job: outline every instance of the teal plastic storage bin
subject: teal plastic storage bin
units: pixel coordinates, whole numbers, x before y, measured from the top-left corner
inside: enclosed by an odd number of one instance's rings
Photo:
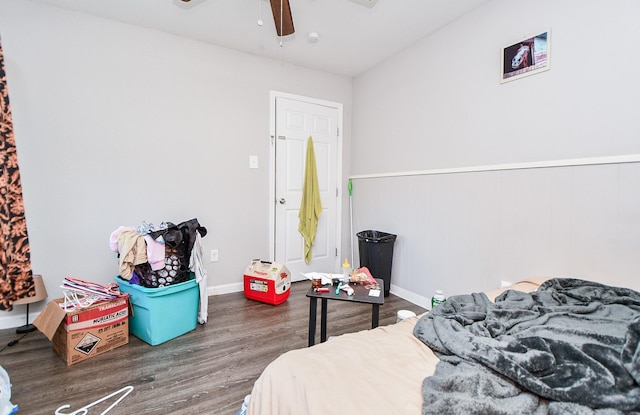
[[[130,294],[130,302],[133,307],[133,313],[129,318],[129,329],[130,333],[151,345],[158,345],[195,329],[197,324],[197,317],[199,302],[199,290],[197,282],[193,279],[182,283],[158,288],[149,288],[133,284],[119,277],[115,278],[121,291]]]

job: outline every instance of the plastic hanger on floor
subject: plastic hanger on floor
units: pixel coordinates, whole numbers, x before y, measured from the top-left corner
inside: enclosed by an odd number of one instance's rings
[[[121,401],[133,390],[133,386],[127,386],[123,388],[102,398],[79,409],[73,412],[69,413],[59,412],[70,407],[70,405],[64,405],[60,407],[55,411],[55,415],[84,415],[88,414],[88,409],[112,397],[124,392],[124,394],[119,398],[110,406],[103,412],[99,415],[104,415],[117,405]]]

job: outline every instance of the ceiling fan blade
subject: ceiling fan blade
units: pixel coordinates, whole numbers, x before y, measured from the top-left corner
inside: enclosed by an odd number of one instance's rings
[[[270,0],[273,15],[278,36],[286,36],[294,33],[295,29],[294,30],[293,20],[290,7],[289,0]]]

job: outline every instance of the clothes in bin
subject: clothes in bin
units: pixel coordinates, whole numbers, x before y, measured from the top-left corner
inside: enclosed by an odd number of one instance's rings
[[[149,288],[130,283],[118,276],[116,280],[121,291],[129,294],[133,311],[129,319],[129,332],[150,345],[157,345],[165,342],[194,330],[197,325],[197,319],[199,299],[199,292],[198,285],[195,279],[191,279],[185,282],[157,288]]]
[[[145,288],[162,288],[183,283],[195,278],[200,290],[200,301],[197,321],[202,324],[207,323],[208,314],[207,289],[208,285],[206,271],[202,260],[203,254],[203,248],[201,240],[207,233],[207,229],[198,222],[197,217],[177,224],[170,222],[162,222],[158,228],[151,223],[144,221],[135,228],[124,226],[120,226],[110,234],[109,243],[110,249],[118,254],[119,270],[119,277],[133,285],[139,285]]]
[[[161,238],[164,242],[165,255],[164,262],[160,267],[153,267],[151,263],[147,262],[135,265],[135,272],[139,277],[141,285],[150,288],[163,287],[184,282],[191,278],[189,267],[189,262],[191,254],[196,238],[197,232],[202,237],[206,236],[207,232],[206,228],[200,225],[197,219],[195,218],[182,222],[177,225],[170,222],[166,224],[166,228],[149,232],[149,236],[154,240]]]
[[[275,262],[263,261],[256,259],[249,263],[244,273],[244,293],[246,298],[274,305],[278,305],[286,301],[290,294],[291,280],[290,273],[285,265]]]

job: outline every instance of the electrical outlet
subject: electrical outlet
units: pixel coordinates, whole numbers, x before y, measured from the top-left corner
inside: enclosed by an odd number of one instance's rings
[[[507,287],[512,285],[512,282],[508,281],[502,280],[500,282],[500,287],[503,288]]]
[[[210,262],[218,262],[219,260],[219,253],[218,249],[212,249],[210,253]]]

